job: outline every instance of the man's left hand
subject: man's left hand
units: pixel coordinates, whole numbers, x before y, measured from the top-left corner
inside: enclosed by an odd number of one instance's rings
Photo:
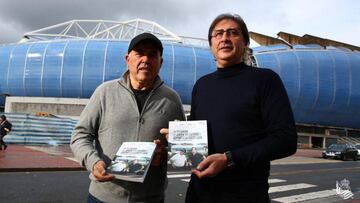
[[[220,173],[221,172],[226,169],[227,165],[227,159],[225,154],[224,154],[216,153],[218,154],[213,154],[209,156],[198,165],[196,169],[192,170],[192,172],[200,178],[200,179],[206,177],[213,177]]]
[[[166,139],[167,140],[168,140],[169,134],[169,129],[167,128],[162,128],[160,131],[160,132]]]

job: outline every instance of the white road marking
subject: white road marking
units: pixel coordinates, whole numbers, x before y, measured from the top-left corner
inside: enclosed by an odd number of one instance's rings
[[[192,175],[190,174],[168,174],[167,177],[170,178],[182,178],[189,177]],[[273,183],[277,183],[286,182],[286,180],[278,179],[269,179],[268,182],[269,184]],[[191,180],[189,179],[181,179],[181,181],[188,182]]]
[[[302,189],[306,188],[315,187],[317,186],[315,185],[303,183],[299,183],[300,184],[281,185],[283,186],[270,187],[269,189],[269,193],[273,193],[286,191]]]
[[[286,182],[286,180],[278,179],[269,179],[268,182],[269,184],[273,183],[277,183]]]
[[[327,197],[336,195],[336,190],[334,189],[332,190],[326,190],[314,192],[297,195],[290,196],[277,198],[271,200],[283,203],[292,203],[315,199]]]
[[[167,175],[168,178],[182,178],[189,177],[192,175],[190,174],[173,174],[171,175]]]
[[[192,175],[190,174],[168,174],[167,177],[170,178],[182,178],[189,177]],[[273,183],[277,183],[286,182],[286,180],[278,179],[269,179],[268,182],[269,184]],[[182,181],[189,182],[190,179],[181,179]]]
[[[77,163],[80,163],[73,157],[64,157],[67,159],[73,161]]]
[[[290,196],[276,198],[271,200],[283,203],[292,203],[321,198],[337,195],[335,190],[322,190],[324,191],[320,191]],[[293,190],[297,190],[307,188],[318,187],[315,185],[303,183],[298,183],[300,184],[293,184],[278,186],[270,187],[269,190],[269,195],[270,193],[283,192]],[[191,178],[185,178],[191,176],[191,174],[167,174],[168,178],[184,178],[180,180],[184,182],[189,182]],[[268,182],[269,184],[276,183],[282,183],[287,182],[286,180],[278,179],[269,179]]]

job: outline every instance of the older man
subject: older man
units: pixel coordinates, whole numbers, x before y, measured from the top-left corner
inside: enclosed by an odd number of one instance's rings
[[[166,157],[167,153],[161,142],[165,141],[159,132],[161,128],[167,127],[169,121],[177,119],[184,120],[184,114],[179,96],[169,87],[165,86],[158,75],[162,62],[163,46],[159,39],[149,33],[143,33],[132,39],[129,45],[125,58],[128,69],[120,79],[105,82],[96,89],[81,115],[77,125],[74,130],[71,141],[71,147],[77,159],[91,172],[90,177],[91,181],[89,191],[88,202],[164,202],[164,192],[167,184],[166,173]],[[121,144],[126,141],[154,141],[158,142],[158,149],[144,183],[137,183],[118,180],[106,172],[106,168],[110,163]]]
[[[247,59],[247,51],[249,43],[249,34],[245,23],[240,16],[231,14],[223,14],[214,19],[209,29],[208,38],[211,49],[216,61],[217,70],[199,79],[193,88],[191,110],[191,120],[207,120],[208,124],[209,156],[197,166],[197,170],[193,170],[187,193],[186,202],[193,203],[199,202],[216,203],[224,202],[228,203],[235,202],[255,202],[259,203],[270,202],[268,194],[268,180],[271,160],[282,158],[293,154],[296,150],[297,136],[292,112],[286,92],[281,80],[277,74],[268,69],[251,67],[244,63]]]

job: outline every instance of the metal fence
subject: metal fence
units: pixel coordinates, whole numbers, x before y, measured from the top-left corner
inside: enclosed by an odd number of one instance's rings
[[[4,141],[8,143],[23,144],[27,145],[35,144],[33,145],[40,144],[57,145],[70,144],[71,134],[76,124],[77,120],[66,118],[42,116],[37,116],[29,114],[19,113],[5,113],[6,117],[12,124],[12,129],[10,133],[4,137]]]

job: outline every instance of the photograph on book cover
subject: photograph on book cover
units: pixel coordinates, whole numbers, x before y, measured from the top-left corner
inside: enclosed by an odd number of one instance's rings
[[[156,147],[156,143],[146,142],[124,142],[119,149],[114,158],[111,164],[107,170],[109,173],[114,174],[116,178],[129,181],[143,182],[146,176],[147,171],[150,166],[151,161]]]
[[[169,122],[169,137],[168,141],[169,145],[168,158],[168,170],[190,170],[196,167],[201,161],[205,159],[208,154],[207,129],[207,124],[206,120],[199,120],[195,121],[173,121]]]

